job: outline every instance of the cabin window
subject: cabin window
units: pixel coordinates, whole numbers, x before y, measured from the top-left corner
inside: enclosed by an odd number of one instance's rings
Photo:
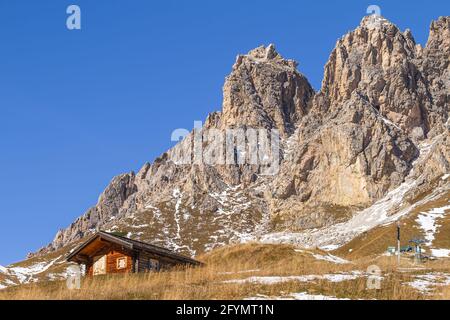
[[[101,275],[106,274],[106,256],[98,256],[94,258],[93,271],[93,275]]]
[[[122,257],[117,259],[117,269],[126,269],[127,265],[127,257]]]
[[[160,269],[160,264],[158,260],[153,259],[149,259],[148,262],[148,270],[153,271],[159,271]]]

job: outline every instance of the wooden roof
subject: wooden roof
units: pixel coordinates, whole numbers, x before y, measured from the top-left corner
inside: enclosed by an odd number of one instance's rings
[[[70,262],[79,262],[80,260],[78,256],[91,256],[103,246],[107,242],[117,244],[127,249],[135,251],[144,251],[159,255],[160,256],[167,257],[180,262],[195,265],[201,265],[202,263],[191,258],[176,253],[165,248],[153,245],[121,236],[103,231],[99,231],[90,237],[90,238],[80,245],[67,255],[66,260]]]

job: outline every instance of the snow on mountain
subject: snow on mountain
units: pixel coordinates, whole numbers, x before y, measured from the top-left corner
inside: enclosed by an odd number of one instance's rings
[[[445,214],[450,211],[450,205],[442,207],[433,209],[428,212],[423,212],[418,216],[416,221],[419,223],[420,228],[424,231],[425,235],[426,245],[431,246],[435,238],[435,234],[439,226],[436,220],[444,218]]]

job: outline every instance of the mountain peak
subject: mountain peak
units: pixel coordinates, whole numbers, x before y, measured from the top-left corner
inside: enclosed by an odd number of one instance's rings
[[[409,132],[417,132],[417,138],[423,138],[428,130],[428,123],[433,120],[427,118],[426,108],[431,102],[428,95],[426,82],[418,73],[418,66],[414,63],[418,56],[416,44],[410,31],[401,32],[395,24],[378,15],[371,15],[363,18],[360,26],[353,31],[349,32],[338,41],[325,68],[325,73],[321,91],[327,96],[331,106],[338,109],[351,97],[353,92],[363,93],[367,100],[387,118]]]
[[[297,61],[284,59],[276,50],[274,44],[257,47],[245,55],[239,55],[231,73],[227,78],[224,87],[224,93],[222,125],[226,127],[245,126],[268,128],[277,128],[282,135],[291,133],[295,124],[307,111],[307,105],[310,98],[314,95],[314,91],[305,77],[297,71]]]
[[[441,16],[436,20],[432,21],[431,26],[432,29],[436,29],[440,28],[445,29],[450,29],[450,16]]]
[[[281,57],[278,52],[277,52],[274,44],[270,44],[266,47],[263,45],[252,50],[246,55],[248,56],[257,59],[273,60],[273,59],[277,58],[281,58]]]
[[[433,50],[437,50],[441,51],[444,50],[448,52],[450,48],[450,16],[441,16],[436,20],[431,23],[430,30],[429,38],[427,44],[427,48]]]
[[[373,15],[364,16],[360,23],[360,27],[364,27],[368,29],[383,29],[391,27],[395,27],[397,29],[399,28],[393,23],[382,16],[377,14],[371,14]]]
[[[243,55],[237,55],[235,66],[234,64],[233,69],[237,69],[241,64],[245,60],[253,64],[257,64],[266,63],[287,67],[291,69],[296,69],[298,65],[297,61],[285,59],[278,53],[274,44],[270,44],[267,46],[262,45],[254,49],[250,50],[247,54]]]

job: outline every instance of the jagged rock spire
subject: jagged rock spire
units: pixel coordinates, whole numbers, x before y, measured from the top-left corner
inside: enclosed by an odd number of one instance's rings
[[[308,103],[314,94],[314,91],[306,78],[296,69],[297,63],[292,60],[286,60],[276,51],[275,46],[272,44],[266,47],[261,46],[244,55],[239,55],[236,60],[232,72],[227,78],[223,90],[223,97],[222,128],[228,127],[245,126],[257,128],[274,128],[279,130],[282,136],[286,136],[292,133],[296,123],[302,116],[308,112]]]
[[[379,16],[368,16],[363,19],[359,27],[347,34],[338,41],[325,68],[325,72],[322,89],[322,93],[329,99],[331,108],[338,108],[356,92],[364,96],[382,115],[419,139],[425,138],[430,128],[428,113],[431,103],[426,82],[418,67],[416,43],[410,31],[401,32],[394,24]]]

